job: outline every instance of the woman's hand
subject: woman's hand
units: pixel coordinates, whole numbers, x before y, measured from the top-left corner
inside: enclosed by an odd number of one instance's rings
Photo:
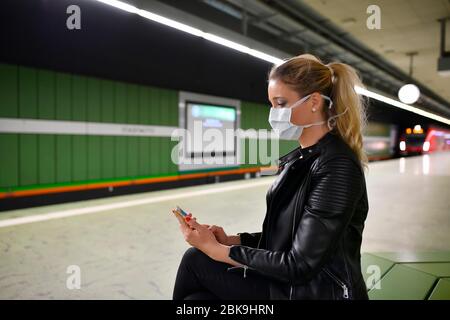
[[[183,218],[174,210],[172,210],[180,224],[180,228],[187,242],[203,252],[211,258],[217,261],[220,261],[235,266],[240,266],[240,264],[229,257],[229,246],[219,243],[214,233],[210,229],[214,229],[208,225],[202,225],[197,223],[196,218],[191,218],[191,216]],[[225,233],[221,227],[213,226],[216,231],[222,239]],[[233,236],[227,238],[230,240]]]
[[[178,214],[173,210],[175,215],[179,221],[180,225],[180,229],[186,241],[191,245],[195,247],[211,257],[215,256],[214,255],[214,250],[220,245],[212,231],[208,227],[207,225],[202,225],[197,222],[195,218],[188,219],[184,219]]]
[[[222,227],[214,225],[210,226],[209,225],[209,230],[213,233],[215,237],[218,242],[225,245],[229,245],[229,236],[227,235]]]

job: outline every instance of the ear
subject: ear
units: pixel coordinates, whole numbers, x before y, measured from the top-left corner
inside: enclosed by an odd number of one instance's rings
[[[322,98],[319,92],[313,92],[309,100],[311,103],[311,107],[313,107],[317,109],[317,110],[321,110],[321,108],[323,104]]]

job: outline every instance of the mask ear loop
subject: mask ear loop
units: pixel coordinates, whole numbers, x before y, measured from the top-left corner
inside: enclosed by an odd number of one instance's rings
[[[296,107],[304,102],[308,100],[311,95],[312,94],[308,95],[302,98],[296,102],[292,105],[289,107],[292,109]]]
[[[334,122],[333,126],[330,124],[333,119],[339,115],[335,116],[333,116],[328,119],[327,121],[327,125],[330,130],[334,129],[333,128],[336,124],[336,120],[334,120]],[[329,101],[329,104],[328,109],[330,110],[332,108],[333,104],[333,102],[331,98],[327,96],[323,95],[321,95],[323,98]],[[345,109],[344,113],[346,111]]]
[[[335,127],[336,123],[335,117],[336,118],[346,113],[348,109],[348,107],[346,107],[344,111],[341,113],[337,115],[335,115],[331,117],[327,120],[327,124],[330,130],[331,130]],[[331,125],[331,121],[333,121],[333,125]]]
[[[333,102],[331,98],[327,96],[323,95],[321,95],[324,99],[329,101],[329,104],[328,109],[331,109],[333,105]]]

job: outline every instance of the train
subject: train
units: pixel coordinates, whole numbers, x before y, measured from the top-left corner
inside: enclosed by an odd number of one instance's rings
[[[397,125],[373,122],[369,122],[363,138],[364,142],[364,147],[368,155],[369,161],[383,160],[397,157],[419,155],[450,150],[450,130],[446,128],[435,125],[424,126],[417,124],[404,128]]]
[[[412,128],[406,128],[404,132],[401,135],[399,141],[399,150],[401,155],[407,155],[422,154],[440,151],[450,151],[450,130],[445,129],[437,126],[431,126],[424,130],[420,125],[416,125]]]

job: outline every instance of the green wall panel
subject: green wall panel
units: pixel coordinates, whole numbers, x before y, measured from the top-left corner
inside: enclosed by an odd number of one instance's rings
[[[55,77],[55,73],[50,71],[44,70],[39,70],[38,73],[38,119],[56,119],[55,114],[55,83],[56,85]]]
[[[57,135],[56,138],[56,183],[67,183],[72,181],[72,174],[71,170],[72,164],[72,137],[69,135]]]
[[[127,156],[127,176],[136,177],[139,173],[139,156],[138,151],[139,141],[139,137],[127,137],[127,148],[122,152],[126,152]]]
[[[178,127],[179,114],[178,109],[179,111],[178,104],[178,92],[176,91],[168,91],[168,99],[170,111],[169,121],[168,125],[176,127]]]
[[[139,146],[139,165],[138,163],[139,169],[139,175],[149,175],[151,174],[150,169],[150,155],[149,151],[150,145],[150,139],[147,137],[140,137],[138,138]]]
[[[88,179],[87,168],[88,153],[87,142],[88,136],[81,136],[77,135],[72,137],[72,181],[77,182],[84,181]]]
[[[18,67],[16,66],[0,64],[0,117],[16,117],[19,115],[18,112]]]
[[[160,95],[159,104],[158,108],[160,112],[160,121],[161,125],[168,125],[169,121],[169,109],[170,107],[168,101],[169,95],[167,90],[160,89]]]
[[[55,135],[38,135],[38,176],[40,184],[51,184],[55,183],[55,157]]]
[[[101,122],[101,84],[100,80],[93,78],[89,78],[87,81],[87,121],[94,122]]]
[[[127,87],[125,84],[121,83],[115,83],[114,88],[114,103],[115,101],[114,110],[114,118],[115,122],[120,123],[127,123],[127,104],[126,106],[127,98]]]
[[[101,160],[102,158],[101,167],[101,179],[110,179],[115,177],[115,141],[114,137],[110,136],[104,136],[100,138],[101,140]]]
[[[147,87],[143,86],[139,86],[138,101],[138,123],[141,124],[147,124],[150,116],[150,100],[149,91]]]
[[[19,172],[18,163],[19,156],[18,143],[18,139],[19,139],[17,134],[0,134],[0,149],[2,152],[0,158],[0,187],[5,188],[17,186],[19,182]]]
[[[254,103],[242,101],[241,104],[241,129],[270,129],[270,124],[268,123],[268,119],[270,110],[270,106],[268,105]]]
[[[71,75],[62,73],[56,73],[56,102],[55,119],[64,120],[72,120],[71,101]]]
[[[160,115],[159,98],[159,89],[154,88],[150,88],[150,111],[149,124],[156,124],[161,123],[159,113]]]
[[[280,152],[280,156],[282,156],[288,153],[299,146],[299,142],[296,140],[280,140],[279,143]]]
[[[138,103],[139,99],[139,89],[137,85],[132,84],[128,84],[127,87],[127,102],[126,106],[127,110],[127,123],[131,124],[135,124],[139,123],[139,107]]]
[[[258,147],[257,146],[257,140],[255,139],[240,139],[241,149],[241,157],[240,161],[242,165],[242,167],[247,167],[254,166],[257,164],[252,164],[252,157],[249,150],[253,150]],[[256,147],[252,144],[256,143]]]
[[[19,117],[24,118],[38,118],[38,106],[37,101],[38,97],[37,84],[37,70],[32,68],[24,67],[19,67],[19,90],[18,94],[19,108]]]
[[[168,138],[161,138],[162,142],[161,155],[162,155],[161,162],[162,166],[161,170],[161,174],[169,174],[170,172],[171,165],[172,161],[170,157],[171,148],[170,147],[170,139]]]
[[[158,174],[159,170],[159,152],[158,148],[159,144],[159,138],[157,137],[150,137],[149,153],[150,167],[150,175],[154,175]]]
[[[88,146],[88,180],[97,180],[101,178],[101,166],[102,162],[101,143],[101,136],[87,136]]]
[[[4,64],[0,64],[0,117],[13,117],[58,120],[64,120],[138,124],[178,126],[178,91],[95,78],[78,75]]]
[[[101,121],[104,122],[113,123],[114,121],[114,82],[107,80],[102,80],[101,83]]]
[[[19,186],[25,186],[38,184],[39,180],[38,179],[38,136],[33,134],[23,134],[19,136]]]
[[[71,98],[72,102],[72,121],[87,121],[87,78],[82,76],[74,75],[71,82],[72,92]]]
[[[115,143],[114,157],[115,159],[115,177],[119,178],[126,177],[127,175],[127,137],[114,137]]]

